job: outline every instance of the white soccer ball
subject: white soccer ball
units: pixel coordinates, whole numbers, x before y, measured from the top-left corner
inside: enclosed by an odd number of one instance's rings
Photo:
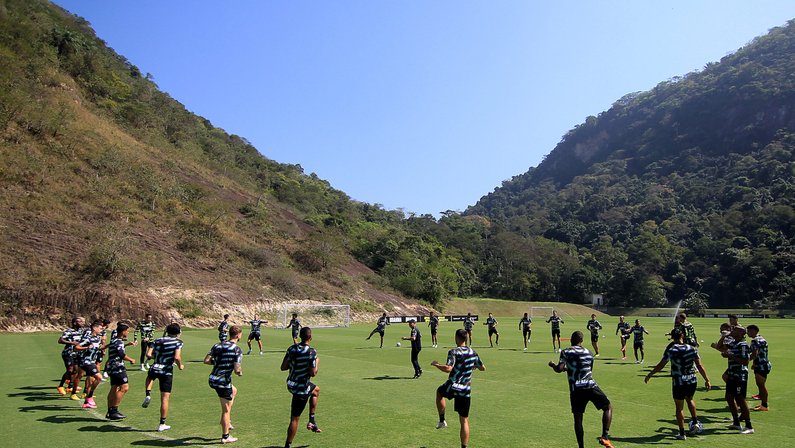
[[[396,342],[396,347],[400,347],[401,345],[401,343],[400,342]]]

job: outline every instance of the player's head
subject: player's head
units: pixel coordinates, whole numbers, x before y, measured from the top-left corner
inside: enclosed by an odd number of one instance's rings
[[[493,317],[492,313],[490,313],[492,312],[488,313],[489,317]]]
[[[624,316],[620,316],[620,318],[619,316],[620,322],[624,322],[625,318]]]
[[[591,319],[594,319],[595,321],[596,316],[597,315],[593,314],[591,315]]]
[[[469,311],[467,314],[467,317],[471,317],[471,313]]]
[[[722,332],[731,330],[731,326],[729,323],[725,322],[720,325],[720,331]]]
[[[129,327],[126,323],[122,322],[118,322],[117,326],[116,327],[116,333],[118,337],[123,338],[127,336],[128,335]]]
[[[640,322],[639,319],[636,319],[635,321],[635,325],[638,326],[640,326]]]
[[[181,328],[179,324],[175,323],[171,323],[166,327],[166,331],[167,335],[172,336],[178,336],[181,332]]]
[[[571,344],[572,346],[579,345],[583,342],[584,339],[583,334],[581,331],[577,330],[578,331],[573,332],[571,336]]]
[[[678,328],[674,328],[670,333],[671,340],[677,342],[682,342],[684,336],[682,331]]]
[[[527,318],[525,317],[528,317],[528,313],[526,311],[523,316],[523,317]]]
[[[749,336],[753,338],[757,336],[759,332],[759,328],[756,324],[752,324],[747,327],[747,332]]]
[[[107,329],[109,326],[111,322],[109,319],[103,319],[102,321],[103,329]]]
[[[259,316],[256,312],[254,315],[254,319],[256,320],[260,317]]]
[[[239,339],[241,334],[242,334],[242,330],[239,326],[235,325],[234,325],[230,328],[229,333],[229,338],[230,340],[234,340]]]
[[[300,337],[302,343],[304,343],[308,342],[312,340],[312,331],[310,327],[302,327],[299,333],[299,337]]]
[[[387,315],[386,311],[385,313],[384,311],[382,314],[382,317],[386,317]]]
[[[432,316],[434,316],[434,312],[432,311],[430,311],[429,315]]]
[[[463,329],[457,329],[455,333],[455,340],[457,345],[461,345],[466,342],[467,338],[467,332]]]
[[[414,319],[410,319],[408,322],[408,323],[411,328],[415,328],[416,326],[416,320]]]
[[[735,326],[739,325],[738,318],[739,317],[735,314],[730,314],[728,315],[729,323],[731,326]]]
[[[682,312],[678,314],[677,318],[678,322],[683,323],[687,321],[687,316],[685,312]]]
[[[150,313],[148,313],[145,315],[145,319],[148,321],[152,320],[153,315]]]
[[[71,322],[71,325],[73,329],[78,329],[83,326],[84,321],[82,317],[74,317]]]
[[[555,310],[553,310],[553,316],[557,316],[557,311]]]
[[[297,318],[297,313],[292,313],[292,317],[295,318]]]
[[[103,324],[101,320],[94,320],[91,325],[91,328],[92,334],[97,335],[101,332],[103,328]]]
[[[228,320],[229,316],[229,314],[224,314],[223,316],[224,320]]]
[[[739,325],[733,327],[731,331],[731,335],[734,339],[738,341],[744,338],[745,338],[746,334],[747,333],[745,328]]]

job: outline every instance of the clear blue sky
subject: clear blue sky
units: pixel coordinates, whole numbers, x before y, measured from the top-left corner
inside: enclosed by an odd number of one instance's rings
[[[756,36],[795,17],[795,0],[627,1],[397,1],[159,1],[54,0],[58,4],[90,21],[100,37],[142,70],[153,75],[160,88],[219,127],[249,139],[265,156],[280,162],[300,164],[355,199],[422,214],[465,209],[506,180],[538,164],[569,129],[604,110],[626,93],[649,89],[661,81],[696,70],[742,46]]]

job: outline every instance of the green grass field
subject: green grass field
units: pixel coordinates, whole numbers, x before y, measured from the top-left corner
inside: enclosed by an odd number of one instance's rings
[[[130,370],[131,389],[120,409],[129,417],[122,423],[105,422],[107,384],[98,388],[97,411],[83,411],[78,403],[59,396],[54,387],[63,370],[55,333],[0,335],[0,358],[2,365],[0,384],[8,399],[2,400],[2,443],[3,447],[54,446],[166,446],[218,444],[220,436],[218,398],[207,385],[208,367],[200,362],[217,337],[214,330],[187,330],[183,335],[186,370],[176,372],[169,422],[173,429],[161,434],[152,430],[158,425],[158,406],[142,409],[144,372]],[[316,435],[305,430],[306,413],[293,446],[322,447],[457,447],[459,424],[452,408],[448,410],[449,429],[434,430],[437,419],[434,403],[435,390],[446,376],[429,365],[432,360],[444,361],[456,324],[445,323],[441,326],[440,349],[431,348],[428,327],[421,326],[425,348],[419,356],[426,374],[413,381],[408,348],[395,348],[396,339],[409,333],[407,324],[388,327],[384,349],[379,349],[377,340],[364,341],[372,325],[357,325],[346,329],[316,329],[314,343],[320,358],[320,373],[314,380],[322,389],[317,418],[324,432]],[[659,359],[668,339],[662,335],[672,327],[669,318],[640,318],[652,335],[647,336],[647,361],[643,366],[620,360],[617,337],[612,335],[618,318],[600,318],[607,330],[601,341],[602,357],[598,359],[594,376],[615,406],[612,434],[615,446],[638,446],[643,444],[751,447],[791,447],[795,412],[786,404],[795,399],[795,389],[785,384],[795,376],[795,360],[784,355],[784,342],[794,334],[795,322],[787,320],[757,320],[770,345],[774,368],[768,382],[771,393],[771,412],[752,414],[756,435],[740,435],[726,429],[728,413],[722,390],[698,391],[697,402],[706,432],[683,443],[672,439],[675,430],[674,409],[670,394],[670,378],[659,376],[646,386],[642,377]],[[485,326],[476,328],[474,344],[488,369],[474,375],[470,447],[530,447],[575,446],[565,374],[555,374],[545,364],[558,358],[551,351],[548,325],[537,321],[529,351],[522,352],[517,316],[499,318],[502,336],[499,348],[488,348]],[[232,415],[240,447],[282,447],[289,415],[290,399],[279,364],[291,337],[286,331],[269,329],[265,333],[266,354],[244,357],[244,376],[233,380],[240,391]],[[702,356],[713,382],[722,389],[721,374],[726,364],[713,349],[702,348]],[[601,413],[590,407],[585,418],[586,445],[597,446]],[[717,338],[718,319],[693,319],[700,338],[708,342]],[[586,318],[574,318],[563,324],[564,335],[585,327]],[[753,381],[749,382],[749,396],[757,391]]]

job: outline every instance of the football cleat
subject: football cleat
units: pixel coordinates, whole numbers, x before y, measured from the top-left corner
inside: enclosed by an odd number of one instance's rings
[[[158,427],[157,431],[160,432],[166,431],[167,430],[171,428],[171,426],[164,424],[160,424]]]
[[[675,437],[676,440],[686,440],[687,438],[688,437],[684,434],[677,434]]]
[[[754,433],[754,429],[752,428],[745,428],[740,431],[740,434],[752,434]]]
[[[443,429],[448,427],[446,421],[441,421],[436,425],[436,429]]]
[[[144,408],[146,408],[149,406],[151,399],[151,397],[150,396],[146,396],[141,406]]]
[[[226,443],[233,443],[237,441],[238,439],[234,437],[230,436],[229,437],[220,439],[222,440],[220,441],[225,444]]]
[[[769,411],[769,408],[765,406],[760,405],[756,405],[752,410],[757,411]]]
[[[614,448],[614,447],[610,440],[606,438],[602,437],[599,437],[598,440],[601,445],[606,447],[607,448]]]
[[[58,388],[57,386],[57,390],[60,395],[66,395],[66,390],[63,386],[59,386]]]

